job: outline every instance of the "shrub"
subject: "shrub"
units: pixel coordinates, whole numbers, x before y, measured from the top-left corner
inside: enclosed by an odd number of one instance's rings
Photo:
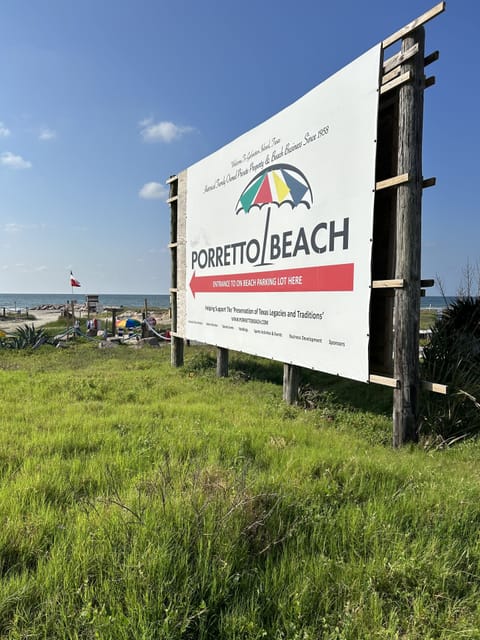
[[[430,342],[424,348],[421,375],[423,379],[448,385],[449,390],[446,398],[435,394],[427,394],[424,398],[420,428],[421,434],[435,436],[439,439],[450,441],[472,435],[480,431],[480,298],[465,297],[457,299],[446,308],[433,326]]]
[[[26,324],[22,327],[18,327],[13,335],[6,338],[0,343],[0,346],[4,348],[17,349],[23,349],[29,347],[35,347],[39,346],[47,341],[47,335],[43,328],[36,328],[33,324],[29,326]]]

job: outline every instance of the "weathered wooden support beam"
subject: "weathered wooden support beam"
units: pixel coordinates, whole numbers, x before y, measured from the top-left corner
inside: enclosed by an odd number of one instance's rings
[[[117,332],[116,325],[116,309],[112,309],[112,336],[115,337]]]
[[[300,379],[300,367],[290,364],[284,363],[283,382],[283,400],[288,404],[292,405],[296,403],[298,399],[298,395]]]
[[[182,367],[184,363],[184,342],[183,338],[172,336],[171,339],[171,365],[175,367]]]
[[[425,179],[423,180],[422,185],[423,188],[428,188],[436,185],[436,177],[430,177],[432,178]]]
[[[178,244],[177,239],[178,217],[177,207],[178,195],[178,178],[173,176],[166,181],[170,186],[170,196],[167,202],[170,204],[170,240],[169,247],[171,251],[171,270],[170,293],[171,325],[171,365],[175,367],[181,367],[184,363],[184,342],[183,338],[176,335],[178,319],[177,298],[177,250]]]
[[[395,277],[405,281],[404,287],[396,289],[394,311],[394,378],[400,380],[400,387],[393,390],[393,446],[398,447],[417,437],[418,394],[419,390],[419,357],[420,280],[421,254],[421,202],[423,185],[422,159],[423,106],[424,72],[423,67],[425,30],[421,27],[412,32],[412,27],[399,33],[410,33],[402,42],[402,51],[406,51],[418,43],[419,54],[408,60],[402,65],[402,71],[411,75],[411,82],[402,85],[399,89],[399,118],[397,174],[409,172],[410,178],[408,183],[398,186],[396,193],[396,252]],[[432,11],[428,14],[433,18],[439,11]]]
[[[225,348],[221,347],[217,347],[217,356],[216,373],[217,377],[228,377],[229,354],[229,350]]]

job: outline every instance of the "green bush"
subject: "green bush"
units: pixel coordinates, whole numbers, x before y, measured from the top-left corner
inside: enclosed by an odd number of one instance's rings
[[[457,299],[446,308],[432,327],[432,334],[429,344],[424,347],[421,375],[423,379],[448,385],[448,393],[446,397],[428,393],[424,398],[420,430],[422,434],[449,441],[478,433],[480,429],[480,298],[465,297]]]

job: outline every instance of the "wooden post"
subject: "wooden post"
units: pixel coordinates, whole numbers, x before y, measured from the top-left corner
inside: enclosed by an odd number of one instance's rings
[[[283,384],[283,400],[288,404],[292,405],[296,403],[298,399],[298,394],[300,378],[300,368],[299,366],[284,363]]]
[[[112,336],[115,337],[116,335],[116,309],[112,309]]]
[[[228,377],[229,352],[227,348],[217,347],[217,367],[216,369],[217,377]]]
[[[407,441],[416,439],[417,430],[419,375],[419,327],[420,305],[422,157],[423,102],[424,80],[424,28],[420,27],[402,40],[402,52],[418,44],[418,53],[402,65],[402,73],[410,71],[411,81],[399,87],[399,126],[397,174],[409,173],[409,183],[397,186],[396,219],[396,255],[395,278],[404,279],[404,287],[395,290],[394,323],[394,377],[400,381],[400,387],[393,392],[393,447],[399,447]]]
[[[184,363],[184,343],[183,339],[172,335],[171,340],[171,365],[175,367],[182,367]]]
[[[170,237],[171,259],[171,282],[170,295],[171,317],[171,365],[175,367],[181,367],[184,363],[184,342],[183,338],[176,336],[178,312],[177,307],[177,249],[178,209],[177,205],[178,185],[178,179],[170,179],[170,191],[169,195],[170,211]]]
[[[148,311],[147,303],[147,299],[145,297],[144,302],[144,307],[142,313],[142,331],[141,329],[142,338],[147,338],[149,334],[149,330],[146,324],[147,317]]]

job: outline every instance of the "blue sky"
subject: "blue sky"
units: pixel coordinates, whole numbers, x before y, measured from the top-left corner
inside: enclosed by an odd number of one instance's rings
[[[164,2],[160,0],[3,0],[1,5],[0,54],[0,292],[69,292],[69,270],[81,281],[83,293],[167,293],[169,284],[169,213],[165,180],[278,112],[377,43],[436,4],[435,0],[405,0],[400,3],[375,0],[365,3],[343,0],[330,3],[307,0],[269,2],[220,0]],[[441,276],[447,293],[456,293],[467,260],[474,264],[479,258],[480,221],[478,199],[479,94],[476,63],[480,5],[472,0],[451,0],[445,13],[426,25],[426,53],[440,49],[440,60],[427,69],[438,78],[436,85],[425,92],[424,177],[437,176],[437,187],[425,190],[423,202],[423,277]]]

